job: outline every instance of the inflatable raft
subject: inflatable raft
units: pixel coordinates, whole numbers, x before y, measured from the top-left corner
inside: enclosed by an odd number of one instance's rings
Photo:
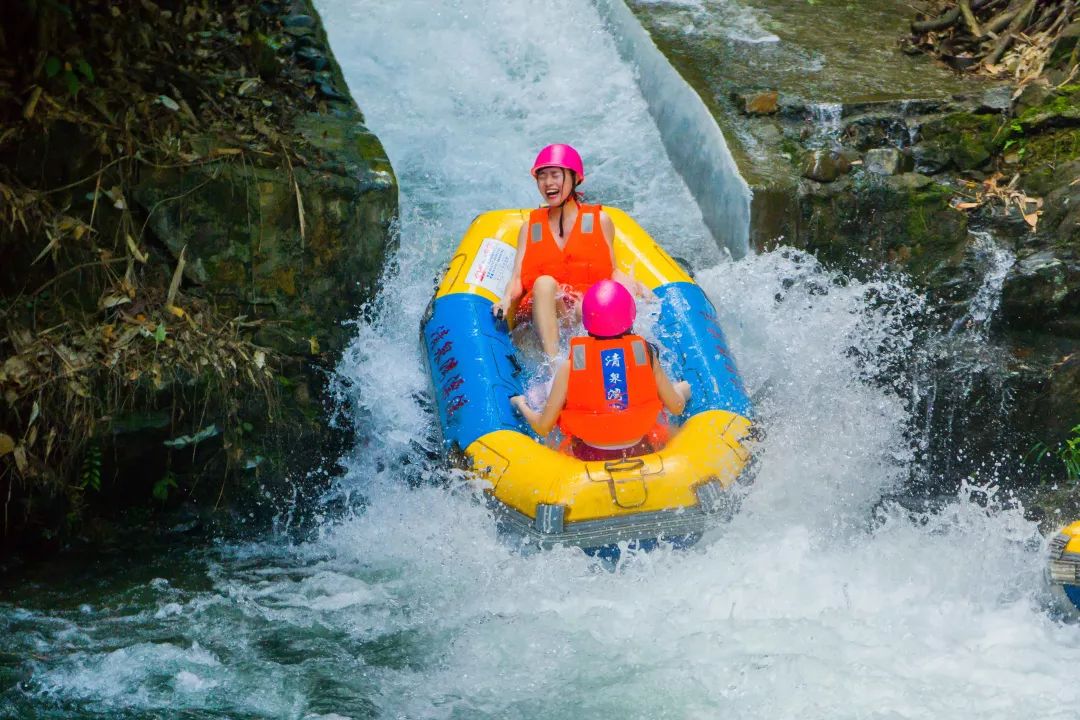
[[[657,452],[624,460],[585,462],[543,445],[508,401],[511,396],[523,393],[523,366],[504,323],[493,318],[490,306],[500,298],[512,272],[519,230],[530,210],[489,211],[474,220],[451,259],[421,323],[421,333],[446,451],[469,469],[507,531],[541,547],[563,544],[592,549],[627,541],[694,541],[712,518],[729,516],[737,505],[736,485],[747,477],[751,458],[744,444],[751,426],[750,405],[710,300],[692,278],[624,212],[605,207],[616,228],[615,249],[616,265],[648,286],[661,301],[654,334],[661,347],[661,359],[672,378],[689,380],[694,392],[682,416],[674,418],[671,439]]]
[[[1047,574],[1051,591],[1063,609],[1075,615],[1080,615],[1080,521],[1076,521],[1064,528],[1050,541]]]

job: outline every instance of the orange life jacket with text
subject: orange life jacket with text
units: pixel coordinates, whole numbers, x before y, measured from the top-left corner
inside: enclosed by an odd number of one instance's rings
[[[602,339],[589,336],[572,338],[570,344],[570,368],[566,402],[557,422],[563,432],[594,445],[612,445],[637,441],[653,429],[662,408],[646,341],[638,335],[627,334],[614,339]]]
[[[600,222],[601,205],[579,205],[577,217],[567,237],[564,248],[560,250],[550,229],[546,207],[533,210],[530,214],[520,280],[525,291],[530,291],[536,279],[548,274],[561,284],[571,285],[576,291],[584,293],[594,283],[611,277],[613,268],[610,251],[604,237]]]

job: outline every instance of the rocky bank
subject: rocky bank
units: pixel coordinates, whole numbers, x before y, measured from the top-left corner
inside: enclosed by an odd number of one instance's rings
[[[836,0],[801,3],[748,0],[738,10],[630,1],[630,6],[660,48],[713,112],[752,191],[751,240],[760,250],[788,244],[809,251],[833,267],[857,276],[884,271],[902,273],[927,295],[935,312],[926,321],[954,337],[973,322],[969,312],[993,274],[1000,271],[1000,304],[979,343],[930,348],[916,361],[940,389],[921,398],[928,424],[924,483],[936,492],[945,476],[955,479],[1005,458],[1001,478],[1041,498],[1067,475],[1060,464],[1034,460],[1040,447],[1059,448],[1080,423],[1080,387],[1076,370],[1080,340],[1080,96],[1076,67],[1080,25],[1073,20],[1048,47],[1042,75],[996,79],[960,73],[902,44],[915,17],[910,6],[892,2],[847,3]],[[1077,511],[1075,491],[1032,503]],[[961,383],[947,377],[958,353],[972,354],[959,364],[975,369]]]
[[[215,507],[245,521],[271,516],[296,498],[318,491],[336,468],[324,466],[351,439],[347,421],[331,423],[325,382],[350,337],[349,325],[380,275],[397,207],[397,183],[383,149],[351,97],[311,2],[117,2],[82,0],[52,4],[16,0],[0,9],[0,191],[3,195],[0,234],[0,494],[3,548],[49,548],[78,537],[106,540],[119,528],[141,525],[164,509],[185,507],[184,529],[198,527]]]

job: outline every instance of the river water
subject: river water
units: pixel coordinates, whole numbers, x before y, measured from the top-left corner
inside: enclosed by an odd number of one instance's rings
[[[551,0],[542,11],[521,0],[459,0],[448,2],[325,0],[319,3],[337,56],[372,129],[382,138],[401,182],[401,241],[380,296],[356,322],[357,339],[340,365],[338,391],[361,430],[329,505],[342,509],[301,543],[283,535],[195,550],[151,550],[39,574],[0,596],[0,717],[87,718],[946,718],[1072,718],[1080,693],[1072,670],[1080,660],[1080,628],[1059,622],[1047,609],[1040,580],[1042,540],[1033,524],[995,494],[993,475],[967,480],[957,498],[932,514],[911,513],[886,500],[910,476],[920,440],[913,393],[901,367],[921,351],[912,320],[924,311],[921,298],[895,277],[859,282],[824,271],[811,257],[785,249],[732,262],[719,250],[667,156],[633,78],[591,5],[575,0]],[[435,277],[470,220],[483,209],[536,204],[527,167],[539,145],[552,141],[574,142],[584,150],[590,199],[624,208],[660,241],[690,260],[715,304],[768,436],[758,446],[761,471],[740,515],[689,550],[628,554],[611,570],[568,548],[524,557],[498,541],[487,513],[418,450],[432,427],[416,330]]]

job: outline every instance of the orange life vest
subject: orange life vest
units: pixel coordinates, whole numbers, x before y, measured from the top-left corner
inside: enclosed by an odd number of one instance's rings
[[[536,209],[530,213],[524,257],[522,261],[521,278],[523,289],[528,292],[537,278],[544,275],[551,275],[559,283],[572,286],[575,291],[583,292],[596,282],[611,277],[613,270],[611,255],[604,237],[599,216],[601,205],[579,205],[577,217],[567,237],[564,248],[560,250],[551,232],[548,220],[548,207]]]
[[[577,437],[589,444],[608,445],[637,441],[655,427],[662,405],[658,392],[646,340],[637,335],[628,334],[615,339],[601,339],[589,336],[572,338],[570,344],[570,369],[566,403],[557,420],[564,433]]]

